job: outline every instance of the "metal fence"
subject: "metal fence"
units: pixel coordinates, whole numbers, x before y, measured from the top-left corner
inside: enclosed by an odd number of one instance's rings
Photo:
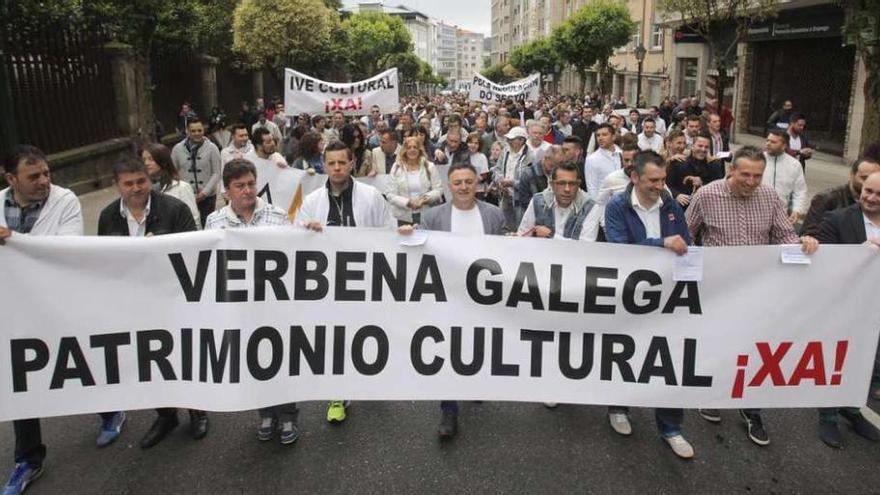
[[[118,136],[111,68],[108,56],[104,53],[103,46],[106,39],[99,34],[86,32],[72,28],[47,27],[43,29],[6,30],[0,37],[2,44],[2,62],[5,66],[16,134],[18,142],[36,145],[48,154],[102,141]]]
[[[166,133],[173,132],[177,124],[182,102],[188,102],[201,118],[207,119],[210,114],[211,109],[201,108],[202,96],[200,69],[200,63],[196,55],[184,52],[170,54],[154,54],[151,60],[151,74],[153,110],[156,120],[160,122]]]

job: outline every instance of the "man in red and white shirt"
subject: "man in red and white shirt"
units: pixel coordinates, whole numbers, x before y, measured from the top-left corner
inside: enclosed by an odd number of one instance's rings
[[[702,187],[695,193],[685,214],[691,237],[695,239],[701,234],[703,246],[738,246],[788,244],[800,244],[805,254],[812,254],[818,247],[818,241],[810,236],[798,237],[779,197],[773,188],[762,183],[766,160],[762,150],[747,145],[736,152],[728,177],[723,180],[717,180]],[[764,429],[759,409],[744,409],[739,412],[747,426],[750,440],[759,445],[769,445],[769,437]],[[709,422],[721,422],[719,410],[702,409],[698,413]]]

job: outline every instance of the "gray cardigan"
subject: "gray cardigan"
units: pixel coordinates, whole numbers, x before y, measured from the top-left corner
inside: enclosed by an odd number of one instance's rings
[[[451,222],[452,202],[447,202],[443,204],[429,209],[422,213],[420,223],[421,227],[427,230],[442,231],[450,232],[451,228]],[[495,206],[485,202],[477,200],[476,204],[479,210],[483,224],[484,232],[489,235],[505,235],[507,232],[505,228],[505,221],[503,211]]]

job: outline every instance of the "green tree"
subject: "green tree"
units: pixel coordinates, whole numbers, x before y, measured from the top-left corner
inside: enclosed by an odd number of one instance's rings
[[[327,51],[335,52],[336,43],[333,38],[333,33],[342,34],[336,30],[339,23],[338,14],[325,6],[324,0],[242,0],[234,12],[233,23],[233,49],[243,56],[248,66],[255,68],[270,68],[280,75],[283,68],[288,67],[315,75],[327,74]]]
[[[781,0],[659,0],[658,8],[664,10],[666,19],[680,20],[681,25],[688,27],[705,39],[711,50],[715,68],[718,72],[717,93],[721,101],[727,84],[727,70],[729,61],[734,53],[738,43],[744,39],[750,27],[776,15]]]
[[[498,84],[504,84],[514,79],[505,73],[504,69],[507,64],[503,63],[496,63],[482,70],[481,73],[484,77]]]
[[[563,59],[574,66],[581,79],[581,94],[585,93],[586,81],[586,71],[595,65],[600,75],[600,81],[604,81],[605,76],[609,69],[609,60],[616,49],[627,44],[636,28],[635,24],[631,18],[628,7],[623,3],[610,0],[598,0],[590,3],[576,12],[554,32],[552,45],[556,47]]]
[[[349,63],[349,69],[352,79],[363,79],[375,75],[380,67],[385,66],[388,59],[395,54],[412,52],[411,36],[400,18],[377,12],[366,12],[352,15],[346,18],[342,23],[342,28],[345,33],[348,45]]]
[[[563,60],[554,46],[552,40],[548,38],[540,38],[516,48],[510,52],[509,59],[510,64],[517,68],[520,73],[524,75],[536,72],[542,73],[541,74],[543,84],[543,77],[549,74],[553,76],[553,80],[557,82],[562,69]]]
[[[854,45],[865,66],[867,75],[863,91],[865,99],[865,111],[864,120],[861,132],[861,142],[863,147],[880,141],[880,0],[849,0],[840,2],[844,8],[846,22],[845,29],[848,43]]]
[[[398,73],[398,77],[402,87],[412,89],[419,80],[422,75],[423,68],[421,64],[423,62],[415,53],[411,52],[395,53],[385,59],[383,69],[397,68]]]

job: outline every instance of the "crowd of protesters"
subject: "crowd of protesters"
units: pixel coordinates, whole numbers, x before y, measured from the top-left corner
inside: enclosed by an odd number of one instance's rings
[[[327,176],[326,186],[306,196],[292,226],[318,231],[328,226],[359,228],[395,228],[405,235],[416,229],[448,231],[462,236],[508,235],[655,246],[683,255],[691,245],[720,246],[799,244],[808,255],[822,243],[880,245],[880,146],[871,147],[851,165],[848,182],[809,198],[804,175],[813,151],[805,134],[806,117],[789,103],[769,119],[765,149],[744,146],[732,154],[728,132],[732,121],[729,109],[695,97],[667,98],[655,106],[628,107],[619,97],[543,95],[536,101],[509,100],[501,104],[484,104],[456,95],[403,97],[399,109],[373,107],[363,116],[288,114],[279,99],[243,104],[236,120],[217,108],[203,121],[187,103],[181,107],[177,129],[181,138],[170,148],[158,143],[146,144],[133,159],[116,164],[113,175],[120,197],[100,212],[98,235],[141,237],[206,229],[246,228],[290,224],[287,211],[257,197],[257,165],[295,168]],[[78,198],[69,190],[51,183],[50,166],[41,150],[21,145],[4,158],[5,177],[10,187],[0,192],[0,244],[17,235],[82,235],[83,221]],[[17,494],[41,474],[45,452],[38,419],[15,421],[15,469],[3,494]],[[832,408],[819,411],[819,437],[832,448],[844,445],[838,423],[843,417],[861,437],[878,442],[880,434],[856,409]],[[296,404],[283,404],[259,410],[258,439],[269,440],[278,432],[281,443],[293,443],[299,436]],[[678,457],[692,458],[695,450],[683,435],[683,409],[656,409],[658,432]],[[156,420],[139,443],[144,449],[154,446],[179,424],[177,409],[158,409]],[[108,446],[119,436],[127,416],[120,411],[102,413],[97,445]],[[754,444],[767,445],[770,441],[759,409],[738,411]],[[458,404],[454,401],[442,401],[439,436],[451,438],[458,430]],[[608,407],[609,426],[620,435],[633,434],[628,407]],[[209,416],[203,411],[189,410],[190,433],[197,441],[209,433]],[[345,421],[348,401],[340,399],[329,404],[327,421]],[[383,191],[353,179],[387,175]],[[721,422],[721,412],[702,408],[698,413],[709,422]],[[448,191],[441,184],[441,173],[448,177]]]

